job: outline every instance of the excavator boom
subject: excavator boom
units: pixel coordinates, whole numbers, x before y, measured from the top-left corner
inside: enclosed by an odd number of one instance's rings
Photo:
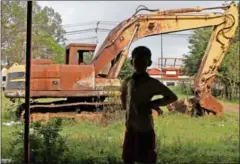
[[[100,72],[108,75],[109,78],[116,78],[119,72],[115,73],[119,61],[113,60],[117,58],[121,59],[119,56],[124,49],[129,43],[134,32],[136,26],[139,26],[137,33],[134,37],[133,41],[146,37],[166,33],[176,32],[204,27],[213,26],[219,26],[222,24],[226,24],[226,21],[232,21],[229,15],[233,15],[232,16],[236,22],[237,16],[237,8],[235,4],[231,4],[233,5],[228,6],[209,8],[193,8],[181,9],[162,11],[154,11],[148,14],[144,14],[134,15],[130,18],[122,22],[113,29],[109,34],[100,48],[92,62],[94,65],[96,74],[97,76]],[[217,9],[220,8],[226,11],[223,13],[201,14],[189,13],[192,12],[200,12],[206,10]],[[110,65],[108,69],[106,71],[106,65]]]
[[[94,66],[96,75],[101,74],[107,74],[107,78],[117,78],[121,68],[127,56],[128,49],[123,50],[127,45],[136,40],[143,38],[164,33],[168,33],[181,31],[205,27],[213,27],[212,35],[210,39],[204,56],[194,82],[194,86],[196,102],[198,104],[203,108],[211,111],[215,113],[223,113],[223,106],[211,95],[211,86],[215,78],[218,69],[230,45],[231,39],[234,37],[236,29],[238,25],[238,10],[236,4],[233,3],[227,6],[207,8],[191,8],[161,11],[157,10],[153,10],[148,14],[143,14],[135,15],[141,10],[139,10],[130,18],[122,22],[113,29],[103,43],[92,62]],[[220,13],[203,14],[201,11],[212,10],[215,9],[222,9],[226,12]]]

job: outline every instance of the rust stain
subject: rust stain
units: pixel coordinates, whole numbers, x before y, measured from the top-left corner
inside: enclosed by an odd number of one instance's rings
[[[218,115],[223,115],[224,110],[223,107],[223,106],[216,98],[209,94],[208,93],[205,97],[204,95],[204,98],[200,99],[200,103],[201,107],[202,107],[211,111],[217,114]]]
[[[36,65],[32,65],[31,72],[31,79],[44,78],[58,78],[61,76],[59,75],[60,69],[60,65],[56,64],[42,65],[38,64]]]
[[[94,68],[92,65],[62,65],[61,68],[61,78],[60,76],[61,82],[61,89],[62,91],[73,90],[93,90],[94,88],[95,83]],[[79,85],[78,84],[82,79],[84,84],[85,82],[85,86]]]

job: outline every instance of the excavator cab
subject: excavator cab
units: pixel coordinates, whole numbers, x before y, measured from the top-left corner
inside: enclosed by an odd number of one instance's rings
[[[71,43],[66,47],[65,64],[68,65],[76,65],[87,64],[84,60],[85,55],[87,55],[92,54],[95,50],[97,45],[95,44],[83,44],[75,43]]]

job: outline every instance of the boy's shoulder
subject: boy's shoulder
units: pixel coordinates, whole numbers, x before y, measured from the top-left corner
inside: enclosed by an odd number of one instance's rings
[[[129,77],[124,78],[122,82],[122,84],[127,84],[132,78],[132,76],[127,76]]]
[[[149,82],[158,83],[158,84],[161,83],[160,81],[156,79],[149,76],[148,77]],[[126,83],[133,79],[133,75],[131,75],[123,79],[123,82]]]
[[[156,84],[163,84],[158,80],[149,76],[149,82]]]
[[[130,81],[132,79],[132,75],[129,76],[124,78],[123,81]]]

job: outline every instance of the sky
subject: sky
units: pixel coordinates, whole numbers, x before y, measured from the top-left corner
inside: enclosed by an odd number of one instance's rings
[[[39,5],[42,7],[46,6],[51,7],[62,16],[62,22],[63,26],[66,31],[82,30],[96,27],[96,24],[94,23],[86,25],[86,22],[95,22],[100,21],[99,27],[102,28],[113,29],[117,22],[120,22],[130,17],[136,10],[139,5],[144,5],[150,9],[158,9],[162,10],[171,9],[200,7],[210,7],[221,6],[225,1],[38,1]],[[163,57],[181,57],[185,54],[188,54],[189,48],[188,37],[189,35],[176,36],[172,35],[163,35]],[[135,46],[143,45],[149,47],[152,52],[152,58],[153,62],[152,67],[156,67],[157,65],[158,58],[161,57],[161,35],[140,39],[133,43],[130,48],[130,53]],[[91,37],[98,37],[98,44],[97,48],[101,45],[108,33],[99,31],[97,34],[93,30],[92,32],[84,33],[73,35],[65,35],[69,42],[78,42],[91,43],[96,41],[92,39],[86,40],[82,40],[80,39]],[[101,25],[101,21],[112,21],[108,25],[102,24]],[[189,34],[193,31],[184,31],[179,33]],[[85,23],[85,26],[81,25]]]

